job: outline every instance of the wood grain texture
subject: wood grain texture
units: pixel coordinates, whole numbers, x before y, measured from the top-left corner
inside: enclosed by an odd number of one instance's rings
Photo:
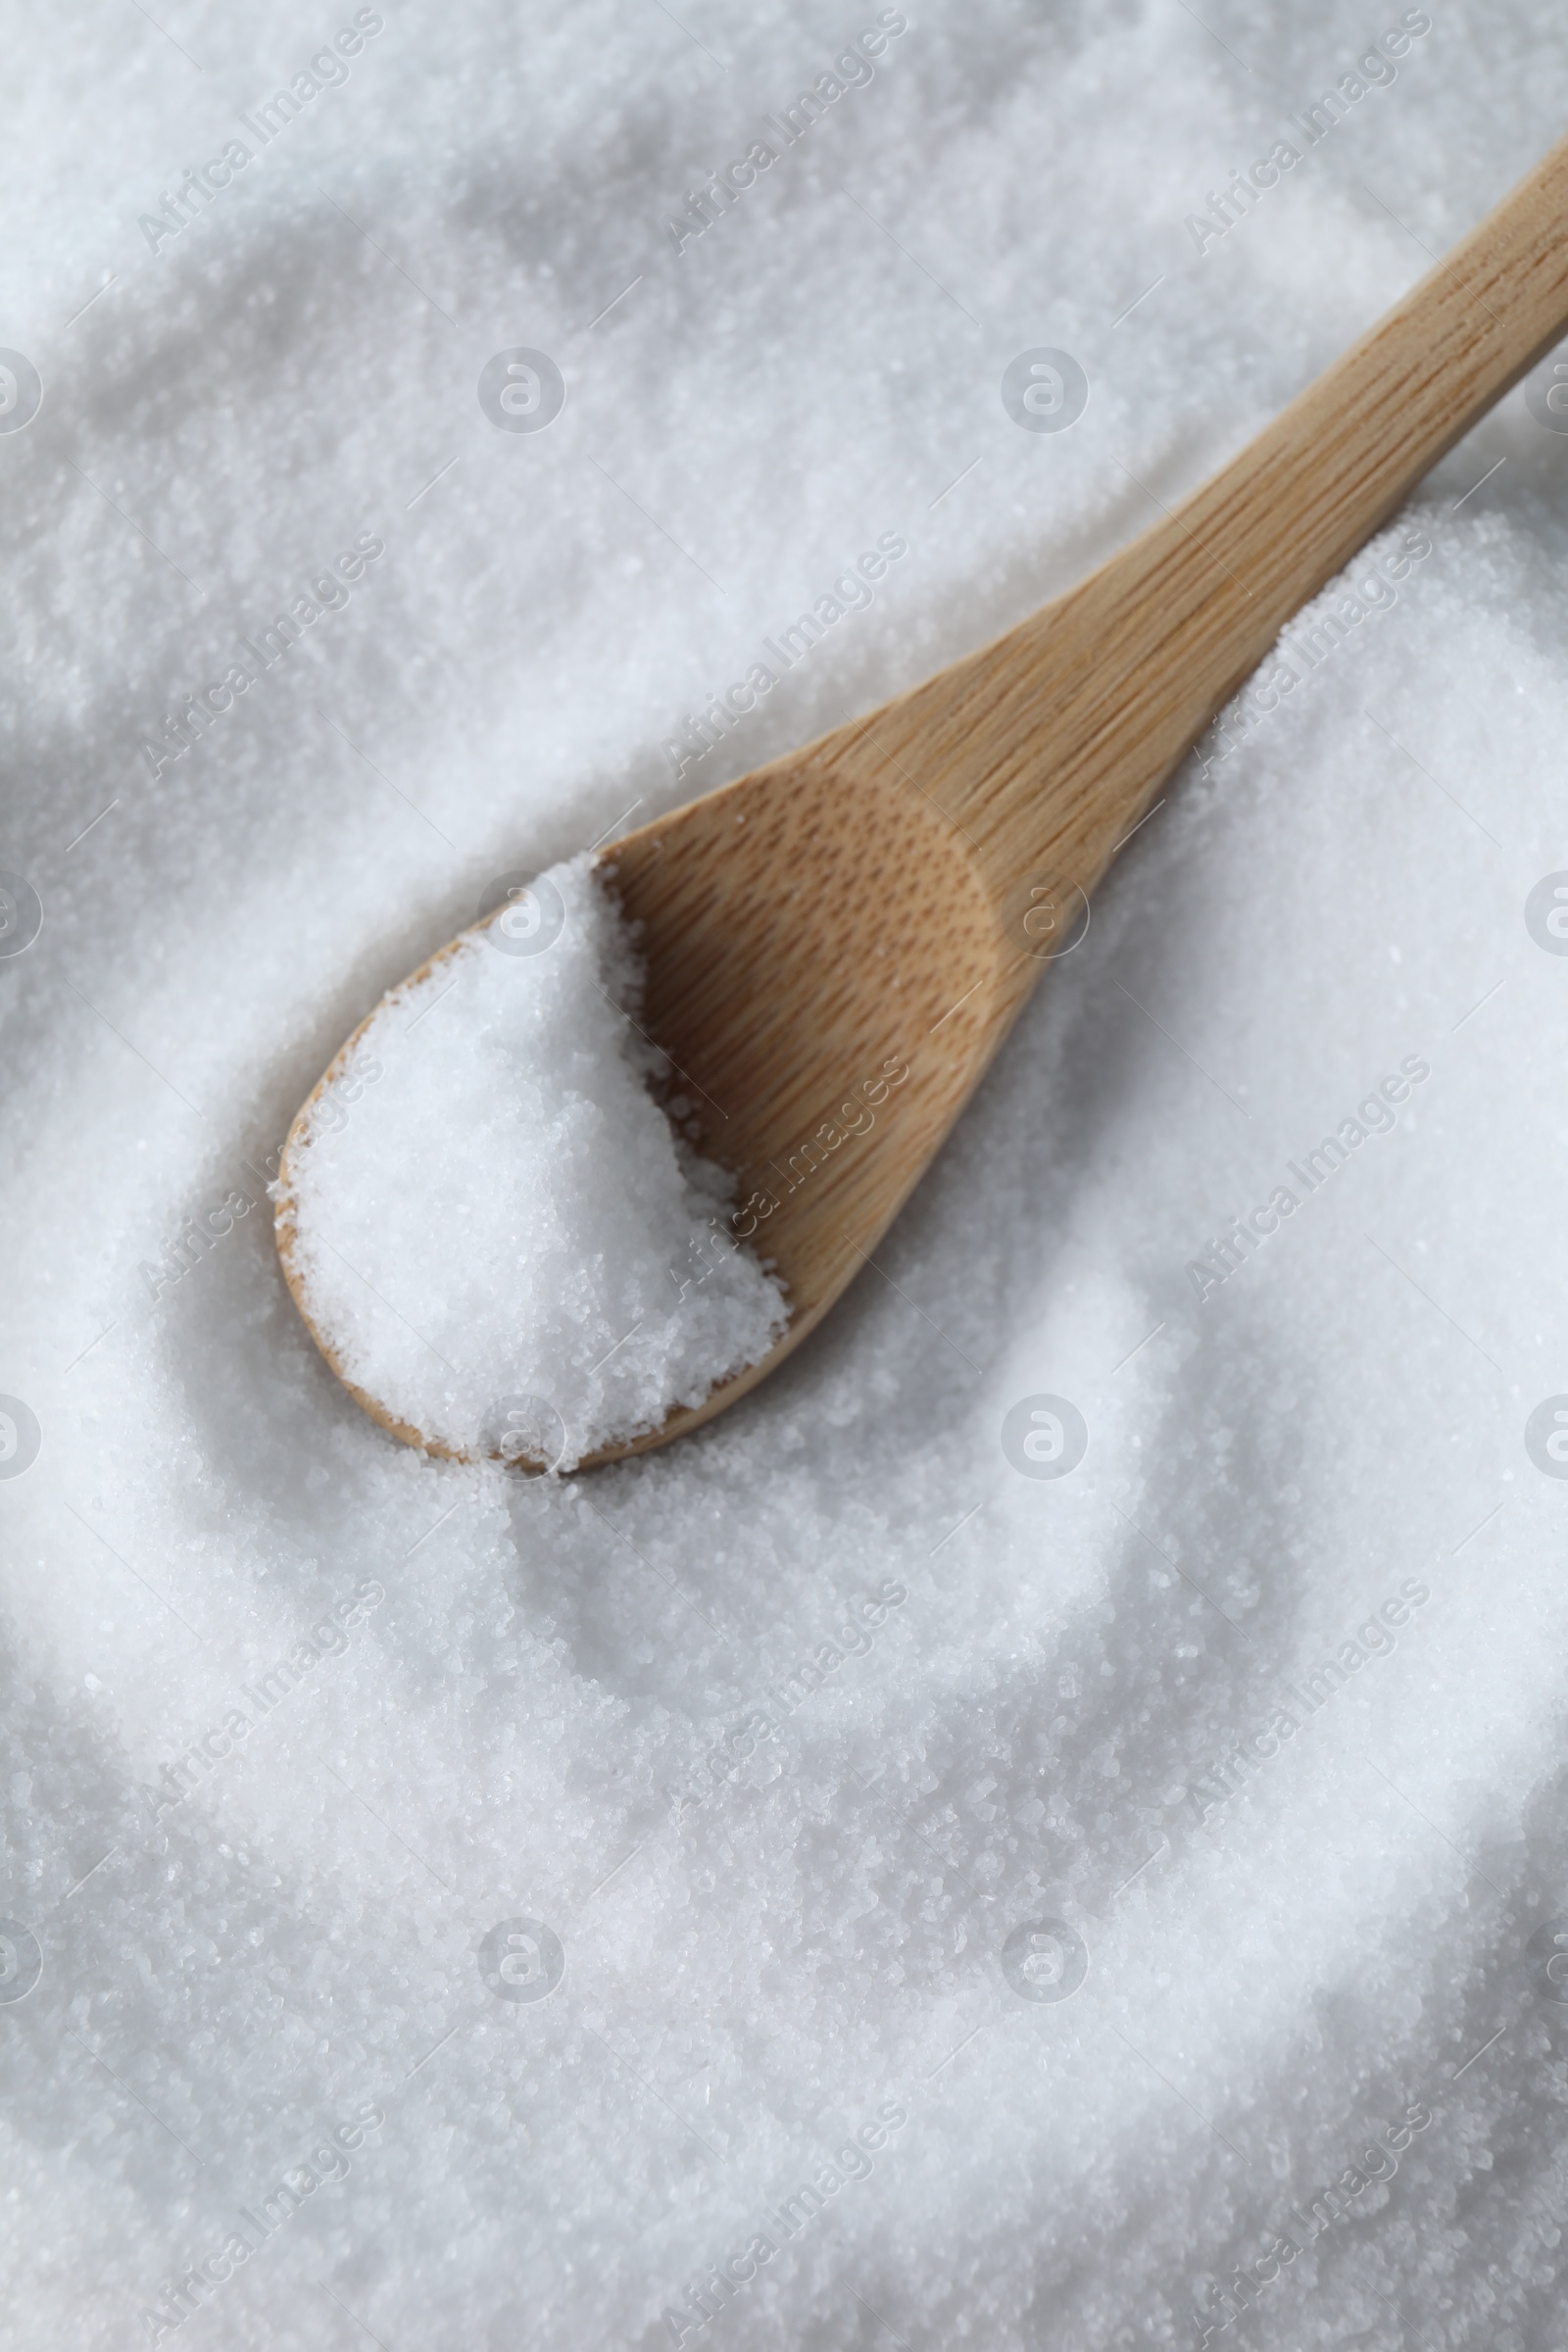
[[[584,1467],[668,1441],[703,1424],[753,1387],[808,1334],[863,1265],[944,1138],[1117,846],[1216,711],[1268,651],[1281,627],[1397,508],[1424,473],[1568,328],[1568,139],[1393,310],[1217,474],[1079,585],[996,641],[877,710],[612,845],[602,857],[649,958],[644,1025],[676,1065],[706,1152],[738,1174],[737,1226],[788,1285],[790,1327],[770,1355],[649,1437],[592,1457]],[[307,1324],[311,1309],[289,1265],[286,1152],[278,1246]],[[362,1394],[359,1400],[402,1438],[420,1441]]]

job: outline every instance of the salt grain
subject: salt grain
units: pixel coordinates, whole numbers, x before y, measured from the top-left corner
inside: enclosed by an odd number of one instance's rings
[[[643,968],[625,923],[586,852],[514,893],[489,921],[382,1002],[305,1112],[280,1192],[290,1219],[289,1265],[313,1326],[349,1381],[445,1452],[516,1454],[566,1470],[597,1448],[643,1435],[767,1352],[788,1320],[782,1286],[727,1229],[732,1179],[692,1150],[649,1089],[662,1066],[636,1024]]]

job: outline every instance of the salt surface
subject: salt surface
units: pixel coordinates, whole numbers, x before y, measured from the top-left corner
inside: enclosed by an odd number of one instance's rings
[[[1289,0],[922,1],[879,63],[677,256],[663,223],[876,18],[779,5],[404,10],[154,254],[136,222],[359,13],[89,1],[7,15],[0,340],[36,364],[44,405],[0,442],[6,543],[3,867],[37,892],[43,928],[0,968],[6,1103],[0,1387],[36,1416],[0,1436],[3,2204],[0,2309],[28,2351],[329,2352],[472,2347],[1189,2352],[1233,2287],[1224,2352],[1554,2352],[1564,2304],[1568,2054],[1554,1925],[1568,1910],[1568,1485],[1532,1417],[1568,1392],[1568,962],[1549,924],[1568,858],[1568,440],[1518,391],[1438,469],[1408,516],[1433,548],[1290,692],[1250,694],[1124,853],[1082,946],[1051,973],[939,1162],[833,1316],[751,1397],[680,1447],[567,1481],[426,1461],[374,1428],[319,1360],[279,1279],[264,1190],[289,1119],[354,1022],[512,872],[537,870],[917,678],[1079,574],[1245,438],[1396,297],[1568,123],[1568,27],[1526,0],[1433,6],[1433,29],[1200,259],[1184,224],[1403,13]],[[909,550],[677,783],[662,749],[885,532]],[[1187,1270],[1411,1056],[1431,1075],[1201,1302]],[[482,370],[519,346],[556,359],[567,398],[547,430],[501,429],[478,404]],[[1042,346],[1078,359],[1091,398],[1067,431],[1020,430],[998,387]],[[1008,1414],[1074,1404],[1088,1445],[1067,1475],[1002,1450]],[[236,663],[255,678],[178,759],[163,723]],[[309,593],[318,615],[268,669],[244,651]],[[386,543],[343,600],[309,588],[367,535]]]
[[[512,890],[482,927],[382,1002],[306,1112],[285,1171],[289,1263],[311,1322],[342,1373],[396,1421],[452,1454],[501,1453],[566,1470],[598,1447],[647,1433],[765,1353],[788,1320],[782,1287],[728,1231],[732,1179],[694,1152],[650,1090],[667,1072],[638,1027],[642,965],[624,921],[586,853]]]

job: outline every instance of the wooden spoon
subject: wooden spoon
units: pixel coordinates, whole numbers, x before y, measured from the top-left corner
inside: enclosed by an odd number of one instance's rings
[[[615,842],[602,856],[648,956],[645,1026],[682,1074],[700,1124],[699,1149],[739,1175],[735,1227],[786,1281],[790,1325],[769,1354],[651,1434],[586,1457],[583,1468],[658,1446],[696,1428],[748,1393],[810,1332],[860,1268],[938,1150],[1041,972],[1085,918],[1087,897],[1172,769],[1299,608],[1348,561],[1432,466],[1568,328],[1568,138],[1446,259],[1217,475],[1084,581],[993,643],[865,715]],[[284,1271],[308,1326],[341,1378],[291,1257],[290,1156],[301,1128],[297,1117],[282,1155],[277,1234]],[[404,1441],[426,1441],[357,1387],[359,1402]],[[319,1083],[327,1085],[355,1045],[351,1039]]]

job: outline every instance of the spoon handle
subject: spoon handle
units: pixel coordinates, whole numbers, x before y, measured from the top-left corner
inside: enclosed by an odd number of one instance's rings
[[[992,644],[875,712],[866,753],[894,758],[969,839],[995,901],[1015,913],[1022,882],[1041,876],[1090,889],[1167,775],[1295,613],[1396,511],[1421,477],[1568,329],[1568,139],[1564,140],[1416,286],[1214,476],[1081,583]]]

